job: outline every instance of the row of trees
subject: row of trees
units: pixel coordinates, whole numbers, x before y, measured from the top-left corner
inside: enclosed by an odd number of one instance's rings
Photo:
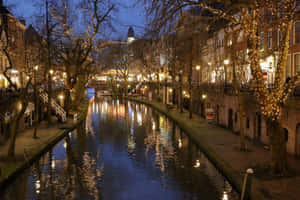
[[[18,100],[21,106],[17,106],[12,113],[10,136],[10,144],[8,152],[8,157],[14,157],[15,142],[19,124],[32,97],[30,90],[31,86],[35,88],[34,96],[36,108],[38,108],[38,98],[37,85],[44,85],[48,94],[47,113],[48,123],[51,124],[51,111],[52,87],[53,81],[52,72],[55,70],[61,70],[66,75],[65,82],[65,100],[64,107],[67,112],[73,108],[77,108],[84,97],[84,90],[90,76],[96,69],[95,67],[100,50],[111,43],[103,40],[103,33],[111,28],[111,16],[115,9],[115,4],[108,0],[85,0],[75,1],[61,0],[59,1],[49,0],[43,1],[36,1],[36,7],[43,12],[36,16],[36,22],[28,33],[24,35],[26,41],[22,41],[22,37],[18,39],[19,43],[16,42],[16,36],[24,34],[24,30],[15,29],[17,21],[8,10],[1,13],[1,25],[2,29],[1,47],[1,51],[5,56],[9,64],[5,68],[4,75],[8,82],[10,87],[19,92]],[[12,79],[9,72],[14,69],[21,69],[27,78],[21,87],[16,84]],[[71,102],[71,91],[74,91],[74,98]],[[37,126],[38,116],[36,116],[36,128]],[[76,13],[72,12],[74,10],[78,11]],[[36,130],[34,135],[36,138]],[[21,43],[25,45],[20,46]]]

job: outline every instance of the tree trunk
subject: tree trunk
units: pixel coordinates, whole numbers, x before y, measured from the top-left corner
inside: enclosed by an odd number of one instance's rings
[[[193,91],[191,82],[190,81],[189,88],[189,96],[190,94],[189,102],[189,118],[192,119],[193,111],[193,98],[192,100],[193,96]]]
[[[51,104],[52,98],[51,100],[52,96],[52,79],[51,81],[52,77],[50,73],[49,72],[48,79],[48,96],[47,111],[47,115],[48,125],[51,125],[51,120],[52,112],[51,114],[52,110]]]
[[[77,78],[77,80],[75,86],[75,97],[73,105],[76,109],[80,104],[84,97],[85,87],[85,83],[86,83],[84,75],[79,75]]]
[[[13,119],[12,122],[12,124],[10,132],[10,140],[8,150],[8,154],[7,154],[9,158],[14,158],[15,154],[15,145],[17,133],[19,125],[20,120],[24,114],[28,104],[28,102],[22,102],[22,106],[21,111],[19,111]]]
[[[193,95],[192,76],[193,71],[192,62],[190,64],[190,69],[188,77],[189,89],[189,118],[192,119],[193,105]]]
[[[64,103],[64,109],[68,115],[68,113],[72,102],[71,99],[71,94],[69,88],[68,90],[68,86],[64,91],[65,96]]]
[[[180,81],[179,85],[180,83],[179,88],[180,88],[179,91],[180,89],[179,94],[179,99],[180,113],[183,113],[183,98],[182,94],[183,96],[182,92],[183,94],[182,86],[183,88],[182,83],[182,76],[180,73],[179,81]]]
[[[273,121],[269,119],[267,121],[267,130],[270,138],[271,154],[271,166],[274,174],[284,175],[286,172],[288,167],[287,162],[286,143],[285,132],[280,121]]]

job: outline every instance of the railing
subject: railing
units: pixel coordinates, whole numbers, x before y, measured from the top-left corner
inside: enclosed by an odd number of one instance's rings
[[[67,118],[65,110],[53,99],[51,99],[51,106],[54,110],[56,115],[60,116],[60,117],[62,121],[62,122],[66,122],[67,120]],[[40,91],[40,96],[42,100],[44,103],[48,103],[48,94],[45,92],[41,90]]]

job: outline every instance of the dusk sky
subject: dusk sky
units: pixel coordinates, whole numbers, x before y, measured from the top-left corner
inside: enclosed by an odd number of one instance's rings
[[[115,23],[115,27],[117,31],[117,33],[113,34],[114,39],[115,38],[120,38],[120,37],[124,39],[126,37],[129,26],[133,26],[134,29],[137,36],[141,36],[143,33],[143,28],[145,27],[146,21],[145,12],[143,8],[142,7],[142,3],[138,3],[140,4],[136,6],[134,4],[135,0],[116,0],[119,4],[119,11],[115,17],[117,19]],[[33,20],[32,15],[34,14],[35,10],[33,3],[33,2],[37,0],[4,0],[4,4],[7,5],[7,4],[11,4],[15,5],[13,12],[14,13],[19,17],[23,17],[27,20],[27,25],[31,24]]]

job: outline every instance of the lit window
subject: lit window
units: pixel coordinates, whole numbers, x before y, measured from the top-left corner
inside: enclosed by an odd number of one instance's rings
[[[262,31],[261,36],[261,40],[260,49],[263,50],[264,48],[264,33]]]
[[[228,40],[227,45],[230,46],[232,45],[232,36],[231,34],[228,38]]]
[[[272,47],[272,38],[273,40],[272,35],[272,31],[268,31],[268,48],[271,49]]]
[[[278,35],[277,42],[278,46],[280,46],[282,38],[282,33],[279,29],[278,31]]]
[[[300,71],[300,54],[295,54],[294,57],[294,74],[295,74]]]

